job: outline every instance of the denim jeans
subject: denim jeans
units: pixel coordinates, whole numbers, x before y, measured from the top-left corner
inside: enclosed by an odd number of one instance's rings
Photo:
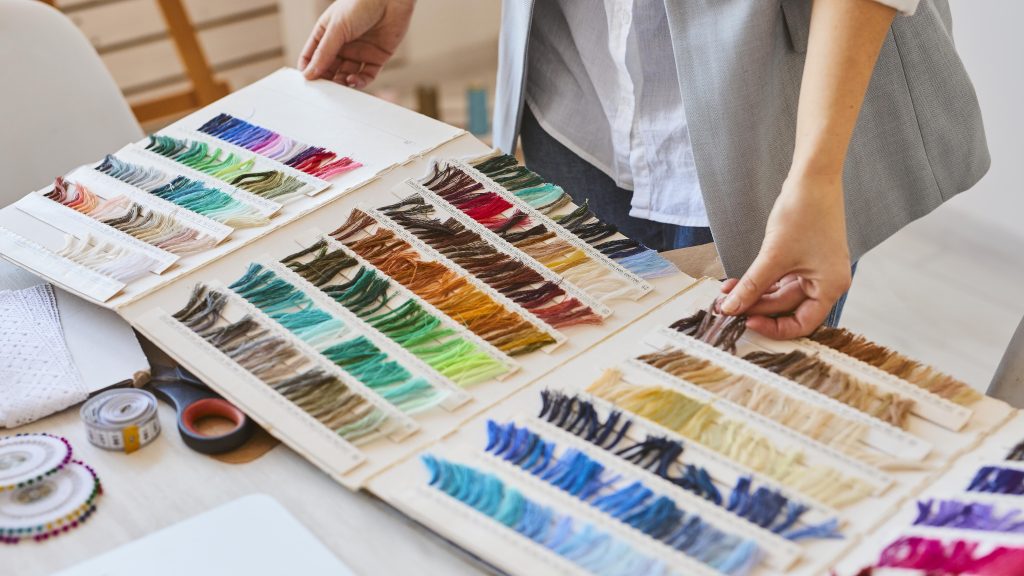
[[[621,233],[654,249],[660,251],[703,245],[714,241],[710,228],[672,225],[629,216],[631,205],[632,191],[618,187],[612,178],[575,154],[544,131],[530,110],[529,106],[524,106],[520,135],[526,166],[544,179],[565,189],[577,205],[587,201],[591,210],[601,219],[616,226]],[[847,296],[845,293],[836,303],[825,322],[830,326],[837,326]],[[854,263],[852,270],[857,270]]]

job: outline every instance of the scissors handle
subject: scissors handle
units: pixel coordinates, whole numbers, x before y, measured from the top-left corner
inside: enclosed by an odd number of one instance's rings
[[[238,448],[248,440],[254,430],[251,421],[242,411],[210,391],[182,381],[154,381],[151,385],[152,391],[160,398],[174,406],[178,416],[177,420],[179,432],[185,444],[195,451],[206,454],[218,454]],[[197,421],[208,417],[217,417],[229,420],[236,425],[230,430],[220,435],[205,435],[196,428]]]

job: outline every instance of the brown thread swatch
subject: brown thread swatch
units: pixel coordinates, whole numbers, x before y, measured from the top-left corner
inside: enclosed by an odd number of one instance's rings
[[[373,220],[364,213],[354,211],[349,220],[331,235],[392,278],[494,346],[510,355],[524,354],[557,342],[552,336],[538,329],[519,315],[509,310],[441,263],[422,260],[417,252],[407,243],[385,228],[381,228],[359,240],[352,237],[363,228],[358,224]]]
[[[811,340],[855,358],[960,405],[971,405],[984,396],[967,384],[939,371],[842,328],[831,328],[822,326],[810,336]]]

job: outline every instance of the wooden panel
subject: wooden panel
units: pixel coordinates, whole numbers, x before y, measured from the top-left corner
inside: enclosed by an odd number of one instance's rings
[[[216,79],[227,83],[232,91],[243,87],[269,74],[283,65],[283,59],[279,57],[273,57],[234,67],[215,73]],[[133,93],[128,99],[130,103],[135,104],[156,98],[180,92],[189,88],[191,84],[182,76],[180,80],[170,82],[164,85],[154,88]]]
[[[177,56],[170,38],[145,44],[127,50],[120,50],[103,55],[104,61],[122,90],[130,94],[172,82],[178,78],[184,78],[184,68]],[[211,66],[216,70],[232,62],[246,59],[255,54],[278,54],[281,46],[280,31],[276,14],[200,31],[199,38]]]
[[[60,2],[70,19],[81,29],[100,52],[135,43],[166,37],[166,28],[155,0],[117,0],[119,1],[70,5]],[[276,0],[185,0],[185,7],[194,25],[200,29],[206,28],[255,14],[274,12],[278,6]]]

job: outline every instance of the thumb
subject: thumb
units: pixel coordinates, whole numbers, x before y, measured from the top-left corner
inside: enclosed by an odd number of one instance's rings
[[[760,254],[747,271],[734,286],[720,306],[721,311],[728,315],[738,315],[743,313],[748,309],[783,275],[774,261]]]

